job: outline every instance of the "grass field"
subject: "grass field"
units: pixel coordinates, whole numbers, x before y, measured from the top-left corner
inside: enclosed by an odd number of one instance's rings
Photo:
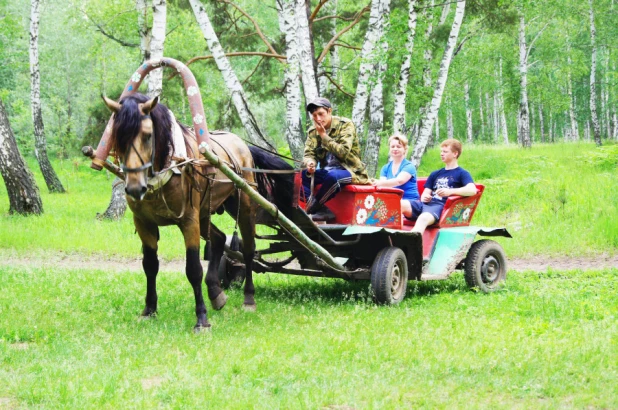
[[[221,311],[208,310],[212,331],[194,335],[190,330],[195,323],[193,295],[183,272],[163,270],[158,279],[159,317],[146,321],[138,320],[145,294],[144,274],[104,268],[95,270],[6,266],[0,263],[0,408],[321,408],[339,409],[416,408],[618,408],[618,270],[510,272],[504,288],[492,294],[470,293],[460,272],[443,282],[410,282],[406,299],[395,307],[377,307],[370,300],[368,284],[270,274],[256,276],[257,314],[241,311],[242,291],[230,290],[228,305]],[[486,189],[473,222],[481,226],[506,226],[515,238],[501,241],[509,257],[614,254],[618,248],[616,146],[597,148],[590,144],[538,145],[527,151],[519,148],[466,147],[461,162]],[[36,168],[45,211],[41,217],[7,216],[8,200],[4,186],[0,183],[0,258],[7,255],[42,261],[48,254],[71,254],[86,259],[137,257],[141,249],[129,214],[120,222],[97,222],[94,214],[104,211],[109,200],[111,179],[88,168],[87,161],[54,162],[68,195],[49,195]],[[163,259],[182,259],[185,250],[177,228],[163,228],[160,253]],[[425,175],[441,165],[435,148],[426,155],[418,175]],[[222,217],[217,223],[231,233],[231,219]]]
[[[368,299],[365,285],[329,280],[267,275],[257,276],[258,313],[249,314],[241,310],[242,291],[232,290],[227,307],[219,313],[209,310],[212,332],[196,335],[189,331],[194,323],[192,293],[182,273],[164,271],[159,282],[160,316],[152,321],[139,321],[144,289],[143,275],[127,272],[0,269],[0,405],[31,408],[359,408],[618,408],[618,298],[617,271],[524,273],[510,276],[506,289],[489,295],[469,292],[460,274],[444,282],[422,283],[412,288],[403,304],[388,308],[375,306]]]

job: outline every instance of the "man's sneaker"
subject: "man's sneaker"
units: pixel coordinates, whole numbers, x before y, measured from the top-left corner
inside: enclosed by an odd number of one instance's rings
[[[335,219],[335,215],[331,210],[324,206],[323,207],[319,209],[319,211],[310,215],[311,219],[314,221],[328,221],[333,220]]]

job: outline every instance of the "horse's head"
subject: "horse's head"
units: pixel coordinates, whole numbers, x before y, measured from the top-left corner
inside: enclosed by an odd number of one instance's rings
[[[122,168],[126,176],[125,185],[126,194],[136,200],[141,200],[147,192],[147,184],[148,178],[154,171],[163,169],[169,153],[169,137],[170,122],[167,108],[158,104],[158,96],[151,99],[141,94],[134,94],[123,99],[119,103],[105,97],[103,98],[107,106],[114,114],[114,118],[110,141],[112,147],[122,162]]]

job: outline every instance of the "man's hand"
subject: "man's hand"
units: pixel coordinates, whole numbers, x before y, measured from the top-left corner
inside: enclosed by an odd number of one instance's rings
[[[307,168],[307,172],[308,174],[312,174],[315,172],[316,166],[316,162],[312,160],[307,160],[305,164]]]
[[[314,119],[314,125],[317,132],[319,136],[323,139],[327,135],[326,131],[324,127],[321,123],[317,122]]]
[[[437,195],[438,195],[441,197],[447,197],[452,195],[452,192],[453,190],[449,188],[440,188],[435,191]]]

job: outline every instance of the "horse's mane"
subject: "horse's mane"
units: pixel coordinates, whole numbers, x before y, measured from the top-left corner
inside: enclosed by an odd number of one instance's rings
[[[111,145],[115,152],[119,155],[126,153],[128,148],[141,129],[141,115],[138,104],[147,102],[150,98],[147,96],[139,93],[135,93],[120,100],[121,108],[118,112],[114,114],[114,122],[110,138]],[[156,171],[165,168],[172,149],[172,135],[173,125],[170,118],[169,109],[164,105],[159,103],[150,113],[155,137],[155,159],[153,165]],[[150,160],[144,158],[144,162]]]

